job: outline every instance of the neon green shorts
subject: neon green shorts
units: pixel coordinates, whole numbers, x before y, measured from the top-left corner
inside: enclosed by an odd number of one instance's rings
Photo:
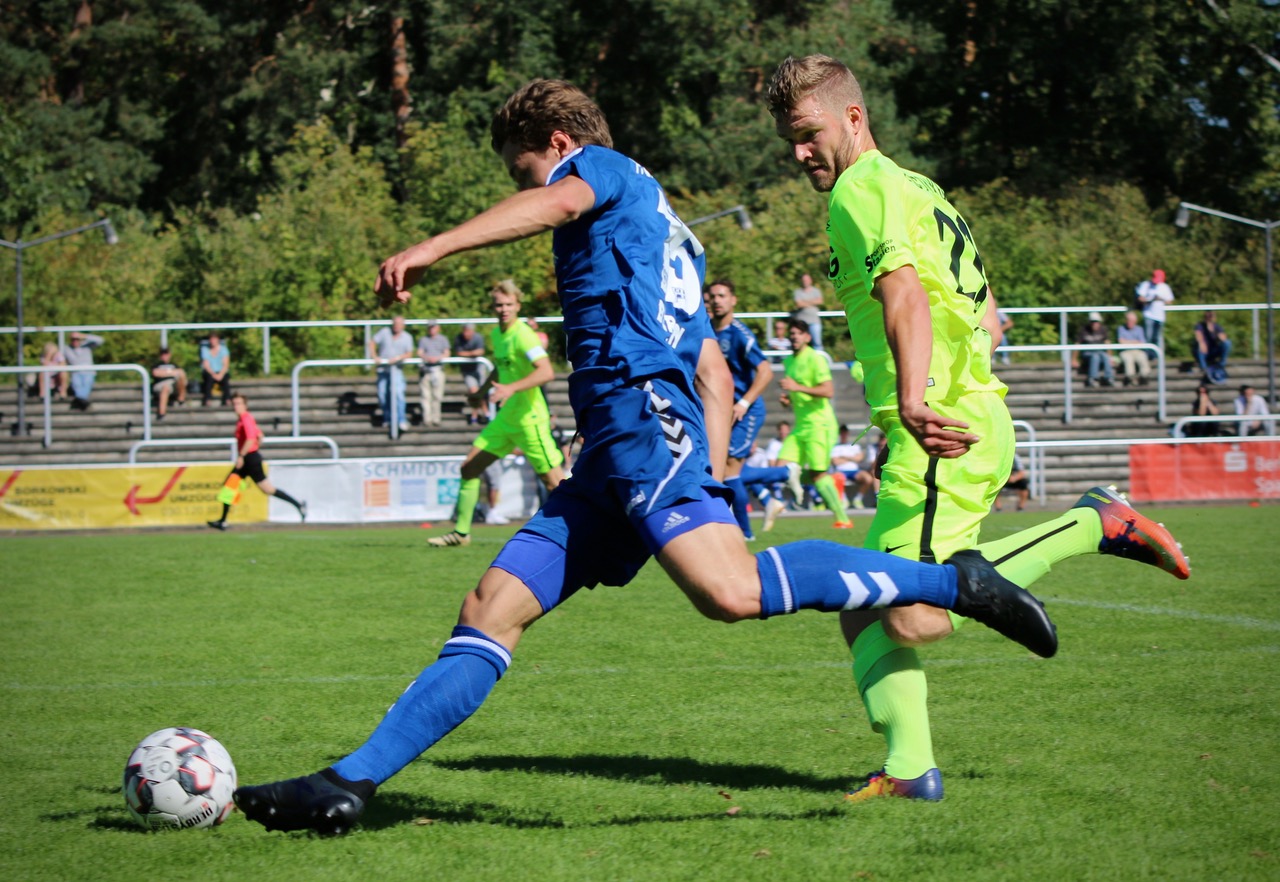
[[[957,551],[976,547],[982,522],[1010,474],[1015,440],[1011,418],[1001,396],[990,391],[966,394],[955,402],[929,402],[935,412],[964,421],[981,440],[959,459],[930,458],[901,424],[896,411],[877,414],[876,422],[885,433],[890,454],[882,472],[876,512],[864,543],[865,547],[915,559],[942,563]]]
[[[526,411],[517,415],[513,410],[508,416],[509,408],[500,409],[495,417],[473,442],[473,446],[500,459],[518,448],[523,453],[532,469],[540,476],[563,464],[563,455],[551,436],[549,414],[544,411]]]
[[[784,440],[777,457],[780,461],[795,462],[804,469],[822,473],[829,471],[831,460],[831,452],[838,439],[838,428],[834,425],[821,424],[814,427],[808,427],[794,431]]]

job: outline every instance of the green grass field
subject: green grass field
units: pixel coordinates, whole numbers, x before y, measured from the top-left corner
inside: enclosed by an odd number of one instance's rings
[[[1238,507],[1158,511],[1189,549],[1195,574],[1186,584],[1132,562],[1091,556],[1065,563],[1035,587],[1060,625],[1060,656],[1042,661],[975,624],[926,651],[937,750],[948,798],[936,806],[891,799],[842,807],[841,791],[882,761],[882,741],[868,729],[833,618],[815,613],[729,626],[702,620],[652,564],[630,588],[585,592],[529,631],[508,674],[475,717],[381,789],[357,833],[341,839],[265,832],[236,813],[217,829],[151,834],[131,825],[120,792],[122,766],[137,739],[169,724],[203,727],[229,747],[244,784],[311,772],[355,747],[449,635],[460,600],[513,528],[482,528],[469,549],[428,550],[419,529],[373,528],[10,537],[3,539],[0,750],[0,878],[8,880],[296,879],[779,880],[1280,879],[1280,616],[1276,603],[1280,507]],[[770,538],[781,542],[828,528],[824,519],[783,519]],[[1015,530],[1046,516],[1004,513],[988,520],[990,533]]]

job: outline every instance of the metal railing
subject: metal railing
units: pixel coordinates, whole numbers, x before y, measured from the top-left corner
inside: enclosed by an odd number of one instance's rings
[[[210,446],[228,446],[232,460],[236,458],[238,447],[235,439],[185,438],[187,439],[156,439],[139,441],[131,445],[128,454],[129,465],[137,464],[137,453],[144,448],[184,448]],[[341,459],[337,443],[329,436],[314,435],[316,436],[292,436],[264,438],[260,439],[260,444],[293,444],[298,443],[326,445],[330,450],[332,460]]]
[[[332,359],[306,360],[296,363],[292,371],[291,389],[292,436],[299,437],[301,432],[300,373],[305,369],[317,367],[370,366],[382,366],[378,360],[369,358],[360,359]],[[395,382],[388,382],[388,409],[383,415],[390,439],[395,440],[399,438],[399,424],[394,415],[398,412],[399,401]],[[485,357],[466,358],[461,357],[448,357],[440,360],[439,364],[475,364],[483,366],[491,374],[494,364]],[[415,357],[399,361],[397,366],[419,365],[423,364],[423,359]]]
[[[1182,439],[1187,437],[1184,432],[1185,425],[1196,424],[1229,422],[1241,424],[1245,423],[1258,422],[1262,423],[1266,429],[1266,436],[1249,436],[1243,435],[1197,436],[1202,437],[1239,440],[1244,437],[1270,437],[1276,435],[1276,415],[1254,415],[1223,414],[1219,415],[1189,415],[1178,419],[1171,428],[1170,435],[1174,438]]]
[[[1106,344],[1047,344],[1016,346],[1001,346],[998,352],[1062,352],[1063,370],[1064,410],[1062,419],[1064,423],[1072,423],[1074,394],[1073,383],[1073,368],[1068,352],[1089,351],[1138,349],[1155,352],[1157,364],[1156,374],[1158,418],[1161,422],[1168,422],[1167,407],[1165,365],[1164,353],[1157,345],[1149,343],[1108,343]]]
[[[146,441],[151,438],[151,415],[150,410],[151,386],[149,373],[143,366],[136,364],[96,364],[88,366],[28,366],[16,367],[0,366],[0,374],[48,374],[86,372],[136,371],[142,376],[142,386],[143,436]],[[52,443],[52,382],[45,386],[43,397],[43,418],[44,430],[42,443],[47,449]]]
[[[23,334],[54,333],[60,346],[64,344],[66,334],[76,330],[98,333],[160,333],[160,345],[167,346],[169,333],[187,331],[209,332],[254,331],[260,332],[262,344],[262,373],[271,375],[271,333],[278,330],[334,327],[363,328],[364,344],[361,350],[366,352],[375,330],[391,325],[391,317],[374,319],[348,319],[344,320],[170,323],[23,326]],[[1202,312],[1210,308],[1219,312],[1248,311],[1252,313],[1252,358],[1264,357],[1259,317],[1270,309],[1265,302],[1241,303],[1173,304],[1166,306],[1166,312]],[[1027,307],[1001,306],[1002,310],[1011,315],[1058,315],[1059,343],[1067,344],[1070,340],[1067,324],[1068,316],[1092,311],[1122,314],[1132,307],[1106,305],[1102,306]],[[496,319],[491,317],[455,318],[434,318],[442,326],[459,326],[469,323],[480,325],[496,324]],[[764,320],[785,319],[791,314],[786,311],[737,312],[736,318],[747,320]],[[539,324],[556,325],[563,323],[563,316],[535,316]],[[844,310],[824,310],[819,312],[822,319],[845,319]],[[430,318],[406,319],[406,326],[425,326]],[[17,326],[0,326],[0,335],[18,335]],[[1279,305],[1272,305],[1270,310],[1280,309]]]
[[[1280,436],[1232,436],[1175,438],[1169,437],[1117,439],[1068,439],[1024,442],[1018,445],[1036,450],[1106,447],[1126,447],[1152,445],[1176,445],[1228,443],[1234,444],[1256,442],[1280,441]],[[1048,497],[1043,483],[1038,498],[1042,505]],[[1249,419],[1260,419],[1256,416]]]

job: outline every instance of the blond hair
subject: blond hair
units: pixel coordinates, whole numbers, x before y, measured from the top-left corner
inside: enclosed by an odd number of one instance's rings
[[[599,106],[577,87],[563,80],[535,79],[513,93],[495,115],[491,123],[491,147],[500,154],[507,143],[514,144],[520,152],[547,149],[553,132],[562,130],[580,146],[595,145],[611,148],[613,143],[607,122]]]
[[[785,117],[806,97],[814,95],[825,105],[842,109],[850,105],[865,107],[861,86],[851,70],[839,60],[826,55],[816,54],[797,58],[789,55],[778,67],[767,86],[767,103],[771,114],[776,120]]]
[[[497,282],[490,291],[490,296],[505,295],[514,297],[517,303],[522,303],[523,299],[523,293],[513,280],[509,278]]]

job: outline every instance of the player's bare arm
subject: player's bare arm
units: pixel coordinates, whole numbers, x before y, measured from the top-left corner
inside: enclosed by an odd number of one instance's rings
[[[762,362],[757,368],[752,382],[742,397],[734,404],[733,411],[734,422],[740,421],[754,403],[763,393],[772,380],[773,374],[772,368],[768,362]]]
[[[715,479],[723,481],[733,417],[733,402],[734,390],[732,376],[716,339],[708,338],[703,341],[695,378],[697,391],[703,405],[708,443],[708,454]]]
[[[544,357],[539,359],[533,363],[533,369],[530,374],[509,384],[500,383],[495,381],[490,384],[489,399],[494,405],[500,405],[517,393],[542,386],[554,379],[554,370],[549,359]]]
[[[993,293],[988,285],[987,292],[986,309],[980,321],[980,326],[986,329],[992,338],[992,349],[999,347],[1003,341],[1003,329],[997,313],[998,307]]]
[[[460,225],[415,245],[382,262],[375,285],[375,291],[382,305],[387,306],[395,302],[407,303],[410,298],[409,289],[420,281],[428,267],[449,255],[488,246],[516,241],[554,229],[576,219],[595,206],[595,193],[584,180],[570,175],[550,185],[520,191]]]
[[[782,389],[787,392],[798,392],[821,398],[834,398],[834,385],[832,380],[827,380],[815,386],[803,386],[792,378],[784,376],[780,379],[779,384]]]
[[[970,446],[979,440],[978,436],[957,430],[968,429],[967,423],[942,416],[927,405],[924,400],[932,351],[932,323],[927,294],[914,267],[909,265],[885,273],[876,280],[873,294],[883,305],[886,337],[895,361],[899,415],[908,430],[930,456],[954,458],[964,455]]]

